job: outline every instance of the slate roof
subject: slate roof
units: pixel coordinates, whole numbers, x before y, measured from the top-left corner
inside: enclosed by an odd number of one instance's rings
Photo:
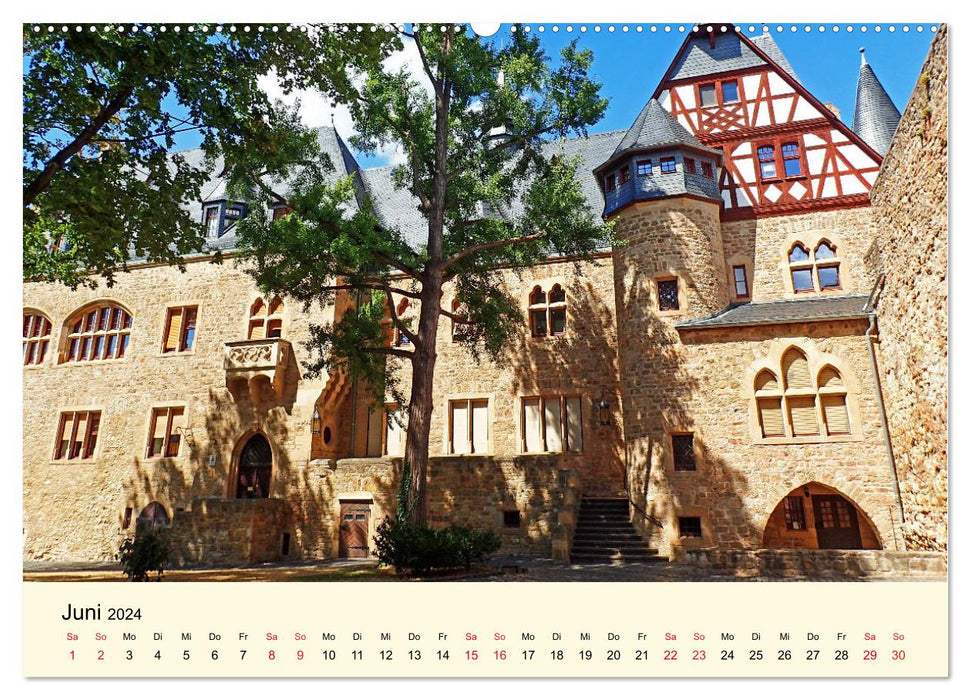
[[[699,140],[664,108],[657,99],[651,99],[640,112],[613,152],[611,159],[626,151],[662,148],[668,146],[688,145],[701,149],[705,149]]]
[[[716,33],[715,47],[711,48],[707,34],[701,34],[691,39],[670,70],[667,79],[675,80],[766,65],[765,61],[753,51],[737,33],[733,32]],[[762,35],[748,38],[754,44],[793,78],[798,79],[784,55],[769,33],[763,33]]]
[[[867,318],[869,310],[868,305],[869,295],[846,295],[733,305],[714,315],[704,318],[691,320],[676,324],[677,329],[698,329],[747,326]]]
[[[886,153],[901,117],[901,115],[867,61],[861,48],[861,64],[857,87],[853,131],[882,156]]]

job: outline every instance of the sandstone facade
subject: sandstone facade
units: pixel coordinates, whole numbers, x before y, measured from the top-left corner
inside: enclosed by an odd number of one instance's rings
[[[945,550],[947,546],[947,514],[948,272],[947,176],[948,74],[947,26],[941,27],[898,127],[880,175],[871,193],[877,232],[871,262],[875,274],[885,275],[876,303],[879,319],[879,359],[892,445],[907,524],[905,532],[909,548]]]

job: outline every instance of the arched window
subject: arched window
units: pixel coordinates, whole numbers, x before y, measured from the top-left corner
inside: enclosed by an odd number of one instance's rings
[[[840,272],[840,261],[837,255],[836,247],[828,241],[824,240],[819,243],[810,255],[810,249],[803,244],[798,242],[794,244],[789,254],[789,267],[794,292],[799,293],[818,292],[841,289]]]
[[[806,355],[798,348],[791,348],[782,356],[780,376],[769,369],[764,369],[757,373],[754,386],[757,414],[762,437],[767,438],[825,436],[847,435],[851,433],[847,402],[847,392],[839,371],[830,365],[824,366],[814,378]],[[784,379],[780,385],[778,376]]]
[[[152,502],[143,509],[136,520],[136,534],[141,535],[156,531],[161,528],[168,527],[170,523],[170,519],[164,507],[159,502]]]
[[[254,301],[250,308],[250,317],[248,329],[248,339],[254,340],[268,338],[282,338],[282,329],[284,306],[282,299],[277,295],[267,304],[261,297]]]
[[[25,311],[23,315],[23,365],[37,365],[42,364],[49,346],[52,326],[48,318],[38,312],[29,312]]]
[[[539,285],[535,286],[529,296],[529,320],[531,335],[535,337],[557,336],[565,334],[567,322],[567,303],[566,292],[560,284],[554,284],[550,290],[548,295]]]
[[[121,307],[108,303],[89,307],[71,317],[68,322],[68,338],[61,362],[76,362],[118,359],[124,357],[129,343],[133,317]]]

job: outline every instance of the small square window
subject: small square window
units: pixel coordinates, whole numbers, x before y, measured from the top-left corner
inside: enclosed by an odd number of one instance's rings
[[[699,86],[700,103],[702,107],[711,107],[717,105],[717,98],[715,84],[706,84]]]
[[[696,173],[696,161],[692,158],[685,158],[685,168],[686,172],[692,174]]]
[[[678,517],[679,537],[700,538],[702,537],[701,517]]]
[[[517,510],[507,510],[503,512],[503,527],[510,528],[517,528],[521,527],[521,513]]]
[[[721,83],[723,103],[738,102],[739,98],[738,86],[737,81],[726,81]]]
[[[672,173],[676,172],[676,161],[674,157],[663,157],[660,159],[661,173]]]
[[[605,191],[609,192],[613,191],[616,187],[616,178],[615,174],[611,174],[605,177]]]
[[[839,270],[839,266],[829,266],[827,267],[819,267],[818,272],[820,288],[823,289],[836,289],[840,287]]]
[[[649,160],[640,160],[636,162],[636,172],[638,177],[648,176],[652,174],[652,162]]]
[[[708,162],[702,161],[701,164],[701,171],[703,176],[712,180],[714,177],[712,164]]]
[[[630,180],[630,166],[623,166],[619,171],[619,184],[624,184]]]
[[[669,279],[667,280],[660,280],[656,283],[658,287],[659,311],[674,311],[680,309],[678,290],[678,279]]]
[[[815,291],[812,280],[812,268],[803,268],[801,269],[792,269],[792,275],[793,287],[794,291],[798,293]]]
[[[671,435],[674,460],[674,467],[675,471],[697,471],[697,467],[694,450],[693,434]]]

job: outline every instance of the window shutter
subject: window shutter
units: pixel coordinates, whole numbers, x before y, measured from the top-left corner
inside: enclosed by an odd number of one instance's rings
[[[163,351],[168,353],[177,349],[181,331],[183,308],[169,309],[169,319],[165,335]]]
[[[817,435],[819,432],[815,407],[815,397],[790,397],[788,401],[794,436],[798,436]]]
[[[569,397],[566,399],[567,421],[567,446],[569,451],[579,452],[583,450],[582,429],[582,414],[581,401],[580,397]]]
[[[806,357],[797,352],[791,352],[787,357],[787,361],[785,364],[786,388],[812,388],[808,363]]]
[[[387,423],[386,452],[387,456],[403,456],[404,452],[405,432],[402,412],[398,409],[389,409]]]
[[[775,375],[767,370],[764,370],[759,373],[756,379],[756,391],[777,391],[779,388],[777,379]]]
[[[171,411],[171,423],[166,450],[166,457],[174,457],[178,455],[185,422],[184,408],[174,408],[169,411]]]
[[[843,383],[839,373],[833,367],[826,367],[821,371],[819,378],[819,383],[820,387],[832,387],[843,386]]]
[[[559,397],[551,397],[545,400],[545,408],[546,450],[552,452],[563,452],[563,438],[561,409]]]
[[[464,401],[460,401],[452,404],[451,408],[452,444],[451,452],[454,454],[467,454],[469,451],[469,438],[468,429],[469,409],[468,402]]]
[[[487,400],[471,401],[472,419],[472,439],[471,452],[479,454],[488,452],[488,425],[489,419],[488,404]]]
[[[153,423],[151,441],[149,448],[149,456],[157,456],[162,453],[165,440],[165,436],[167,419],[167,412],[164,410],[157,410],[153,412]]]
[[[524,452],[543,452],[541,426],[541,418],[540,399],[523,399],[524,411]]]
[[[774,398],[770,399],[760,399],[758,402],[759,418],[762,429],[763,437],[777,437],[785,435],[781,404],[781,398]]]
[[[249,339],[256,340],[261,340],[265,338],[265,322],[261,319],[250,321]]]
[[[850,434],[850,429],[845,395],[829,395],[821,397],[823,411],[825,419],[828,434]]]
[[[369,412],[366,454],[370,457],[380,456],[382,453],[382,447],[383,411],[371,409]]]

